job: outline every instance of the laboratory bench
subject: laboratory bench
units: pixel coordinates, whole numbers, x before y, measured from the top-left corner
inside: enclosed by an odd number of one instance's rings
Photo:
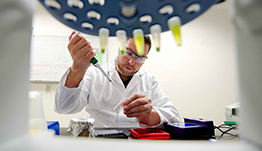
[[[209,141],[214,143],[221,142],[239,142],[241,141],[239,137],[229,136],[231,135],[225,135],[220,138],[219,137],[222,133],[218,130],[216,128],[215,133],[215,139],[178,139],[172,138],[169,140],[178,141]],[[130,136],[130,131],[129,133],[128,128],[98,128],[95,130],[107,130],[114,129],[123,131],[128,137],[128,139],[133,139]],[[64,136],[73,137],[67,131],[68,128],[66,127],[60,127],[60,135],[58,136]],[[84,137],[88,137],[88,132],[87,130],[83,132],[77,137],[79,137],[83,138]],[[231,132],[236,134],[239,132]]]

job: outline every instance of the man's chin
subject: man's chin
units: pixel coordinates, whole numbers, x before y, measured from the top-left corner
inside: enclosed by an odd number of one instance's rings
[[[123,75],[128,77],[134,75],[131,73],[124,72]]]
[[[128,69],[125,67],[120,67],[119,69],[121,74],[128,77],[131,76],[133,76],[134,72],[133,74],[133,70]]]
[[[127,69],[123,70],[125,71],[125,73],[129,74],[133,72],[133,70]]]

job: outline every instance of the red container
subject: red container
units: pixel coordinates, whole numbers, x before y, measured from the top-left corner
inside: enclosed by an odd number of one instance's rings
[[[135,129],[129,129],[131,137],[138,139],[154,139],[169,140],[170,138],[170,137],[169,133],[163,131],[155,128],[137,128]]]

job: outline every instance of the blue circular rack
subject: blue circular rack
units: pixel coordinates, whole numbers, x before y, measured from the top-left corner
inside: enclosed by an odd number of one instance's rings
[[[150,27],[153,25],[158,24],[162,27],[162,32],[169,30],[167,23],[168,19],[172,18],[174,16],[178,16],[181,20],[181,24],[183,25],[198,17],[207,10],[213,5],[221,2],[225,0],[39,0],[46,9],[57,19],[64,24],[76,30],[90,35],[94,35],[98,36],[98,32],[100,28],[107,28],[110,32],[109,36],[115,36],[117,30],[125,30],[128,37],[129,36],[133,36],[133,30],[139,28],[143,30],[145,34],[150,34]]]

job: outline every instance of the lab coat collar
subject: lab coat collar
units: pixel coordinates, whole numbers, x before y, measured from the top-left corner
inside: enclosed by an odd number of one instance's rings
[[[111,60],[109,64],[108,65],[108,70],[109,74],[113,80],[124,86],[124,85],[116,69],[115,68],[115,61],[116,57],[115,59]],[[140,83],[142,78],[140,77],[142,77],[144,73],[141,69],[134,75],[133,76],[127,87],[127,89],[131,90],[132,89],[139,83]]]

